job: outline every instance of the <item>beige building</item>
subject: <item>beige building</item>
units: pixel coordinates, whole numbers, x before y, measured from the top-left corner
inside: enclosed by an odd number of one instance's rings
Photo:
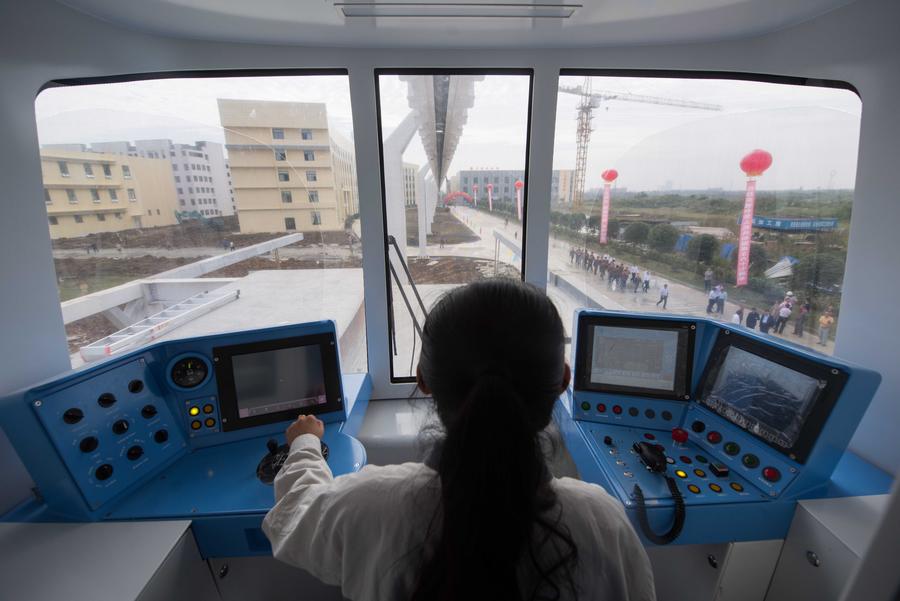
[[[420,167],[414,164],[403,162],[403,180],[404,202],[406,207],[417,206],[417,182],[418,174]]]
[[[358,212],[358,197],[355,176],[355,159],[352,144],[329,130],[325,103],[305,103],[218,99],[220,119],[224,131],[240,228],[242,232],[315,231],[343,231],[346,218]]]
[[[153,159],[89,152],[68,151],[55,148],[41,149],[44,199],[48,215],[50,233],[52,239],[85,236],[93,233],[121,231],[134,228],[176,225],[177,198],[170,163],[164,159]]]
[[[574,189],[574,170],[566,169],[553,171],[554,180],[552,188],[555,192],[555,196],[551,200],[558,203],[571,204],[573,199]]]

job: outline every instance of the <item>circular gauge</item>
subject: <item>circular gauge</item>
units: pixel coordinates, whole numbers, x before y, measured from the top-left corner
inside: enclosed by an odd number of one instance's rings
[[[173,384],[178,387],[184,389],[189,389],[194,388],[204,383],[209,375],[209,364],[204,360],[195,356],[187,356],[176,361],[172,366],[170,370],[170,377]]]

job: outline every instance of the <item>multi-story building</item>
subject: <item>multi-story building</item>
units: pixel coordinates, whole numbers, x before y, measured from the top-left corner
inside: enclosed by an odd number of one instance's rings
[[[178,207],[171,167],[167,160],[133,157],[93,152],[81,152],[42,148],[41,153],[45,205],[47,209],[51,238],[67,238],[102,232],[112,232],[135,228],[164,226],[179,223],[176,214]]]
[[[346,219],[358,212],[358,198],[355,177],[355,158],[351,145],[329,129],[326,104],[218,99],[220,118],[225,134],[239,223],[242,232],[309,231],[336,231],[344,229]]]
[[[164,158],[170,161],[181,217],[188,218],[197,214],[206,217],[234,215],[235,205],[229,167],[221,144],[207,141],[199,141],[194,144],[180,144],[168,139],[137,140],[133,144],[125,141],[92,143],[90,147],[93,151],[148,158]]]
[[[451,179],[452,185],[456,185],[455,189],[472,195],[477,184],[479,198],[485,198],[487,193],[486,188],[488,183],[493,184],[493,198],[510,199],[515,199],[515,190],[514,185],[517,180],[524,180],[524,170],[471,169],[461,171]],[[554,170],[552,174],[551,195],[551,202],[568,203],[572,202],[573,170]]]
[[[410,163],[403,162],[403,180],[404,202],[406,207],[417,206],[418,202],[417,189],[417,182],[420,166]]]

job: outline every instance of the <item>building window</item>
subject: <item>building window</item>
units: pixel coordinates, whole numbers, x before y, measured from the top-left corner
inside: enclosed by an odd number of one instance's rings
[[[46,204],[50,204],[52,203],[52,199],[48,190],[45,187],[44,192],[44,199]]]
[[[58,166],[60,173],[61,177],[69,177],[69,172],[67,163],[64,161],[58,161]]]
[[[89,178],[94,178],[94,174],[93,172],[92,165],[88,163],[84,163],[83,166],[84,172],[86,177]]]
[[[172,165],[173,171],[177,171],[179,170],[179,166],[178,165],[173,163]]]
[[[177,193],[179,194],[183,194],[183,188],[179,188],[181,187],[177,188]]]
[[[110,200],[113,202],[118,202],[118,197],[117,190],[113,189],[110,189],[109,192]]]
[[[67,189],[66,191],[68,199],[69,204],[77,204],[78,201],[75,190],[71,189]]]
[[[283,148],[274,148],[274,157],[276,161],[286,161],[286,150]]]
[[[83,223],[83,218],[81,215],[77,215],[77,214],[73,216],[74,218],[75,223]]]
[[[194,189],[193,187],[189,187],[188,190],[189,193],[192,194],[194,193]]]
[[[311,129],[301,129],[301,139],[304,140],[312,140],[313,138],[313,134]]]
[[[95,203],[100,203],[100,197],[99,190],[97,189],[91,189],[90,192],[92,200]]]
[[[58,221],[57,217],[53,216],[49,216],[48,219],[50,225],[58,225]]]
[[[312,190],[308,192],[308,198],[310,203],[317,203],[319,202],[319,198],[318,191],[316,190]]]
[[[174,180],[176,183],[180,183],[180,176],[174,176]]]
[[[114,215],[117,220],[121,220],[122,218],[122,213],[118,212],[117,211]]]
[[[282,128],[273,128],[272,131],[272,138],[278,140],[283,140],[285,136],[284,129]]]
[[[289,170],[279,169],[277,174],[278,176],[278,181],[282,182],[286,182],[290,181],[290,174]]]
[[[103,164],[102,167],[104,177],[108,179],[112,177],[112,173],[111,168],[109,164]]]
[[[127,165],[123,165],[122,168],[123,173],[123,177],[126,179],[130,179],[132,175],[131,176],[131,171],[129,166]]]
[[[292,192],[290,191],[281,191],[281,201],[284,203],[292,203]]]
[[[313,211],[310,213],[311,219],[312,226],[313,225],[321,225],[321,215],[319,211]]]
[[[312,182],[318,181],[317,180],[317,174],[315,170],[309,170],[307,171],[306,172],[306,177],[307,181]]]
[[[314,151],[304,151],[304,160],[307,161],[314,161],[315,159],[315,155]]]
[[[99,213],[97,215],[97,220],[101,222],[105,222],[106,220],[105,214]]]
[[[186,204],[184,199],[180,199],[179,202],[180,206],[185,206]]]
[[[183,164],[184,170],[187,171],[189,170],[189,164]]]
[[[160,209],[156,209],[156,214],[158,215],[162,214],[160,212]]]
[[[296,230],[296,227],[295,218],[291,217],[286,217],[284,220],[286,230]]]
[[[128,197],[129,201],[134,202],[137,200],[136,194],[134,189],[128,189],[127,192]]]

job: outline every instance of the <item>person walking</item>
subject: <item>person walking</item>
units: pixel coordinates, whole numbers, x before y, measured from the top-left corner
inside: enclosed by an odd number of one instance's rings
[[[776,328],[776,333],[781,334],[784,332],[785,327],[791,316],[792,312],[791,307],[789,303],[784,302],[779,309],[779,313],[778,320]]]
[[[793,333],[798,337],[803,337],[804,326],[806,318],[810,311],[810,304],[808,301],[801,304],[796,319]]]
[[[830,306],[819,319],[819,340],[818,344],[825,347],[835,321],[832,310]]]
[[[667,302],[669,294],[668,284],[664,283],[662,288],[660,290],[660,298],[656,304],[657,308],[661,303],[664,310],[667,308]]]
[[[772,326],[773,323],[772,318],[770,313],[764,312],[761,316],[759,323],[759,329],[761,333],[767,334]]]
[[[724,316],[725,303],[727,299],[727,292],[724,287],[725,286],[720,285],[719,287],[720,291],[718,296],[716,299],[716,310],[720,317]]]
[[[733,315],[731,319],[732,323],[737,325],[741,325],[743,321],[744,313],[743,307],[739,307]]]
[[[751,329],[755,329],[760,319],[760,315],[754,306],[747,315],[745,324],[747,328]]]
[[[705,292],[709,292],[711,290],[712,286],[713,271],[708,267],[704,273],[704,280]]]
[[[706,314],[712,314],[713,310],[716,306],[719,292],[718,293],[718,288],[711,288],[708,293],[708,304],[706,310]]]
[[[645,270],[643,276],[643,293],[647,293],[649,291],[651,274],[650,270]]]

